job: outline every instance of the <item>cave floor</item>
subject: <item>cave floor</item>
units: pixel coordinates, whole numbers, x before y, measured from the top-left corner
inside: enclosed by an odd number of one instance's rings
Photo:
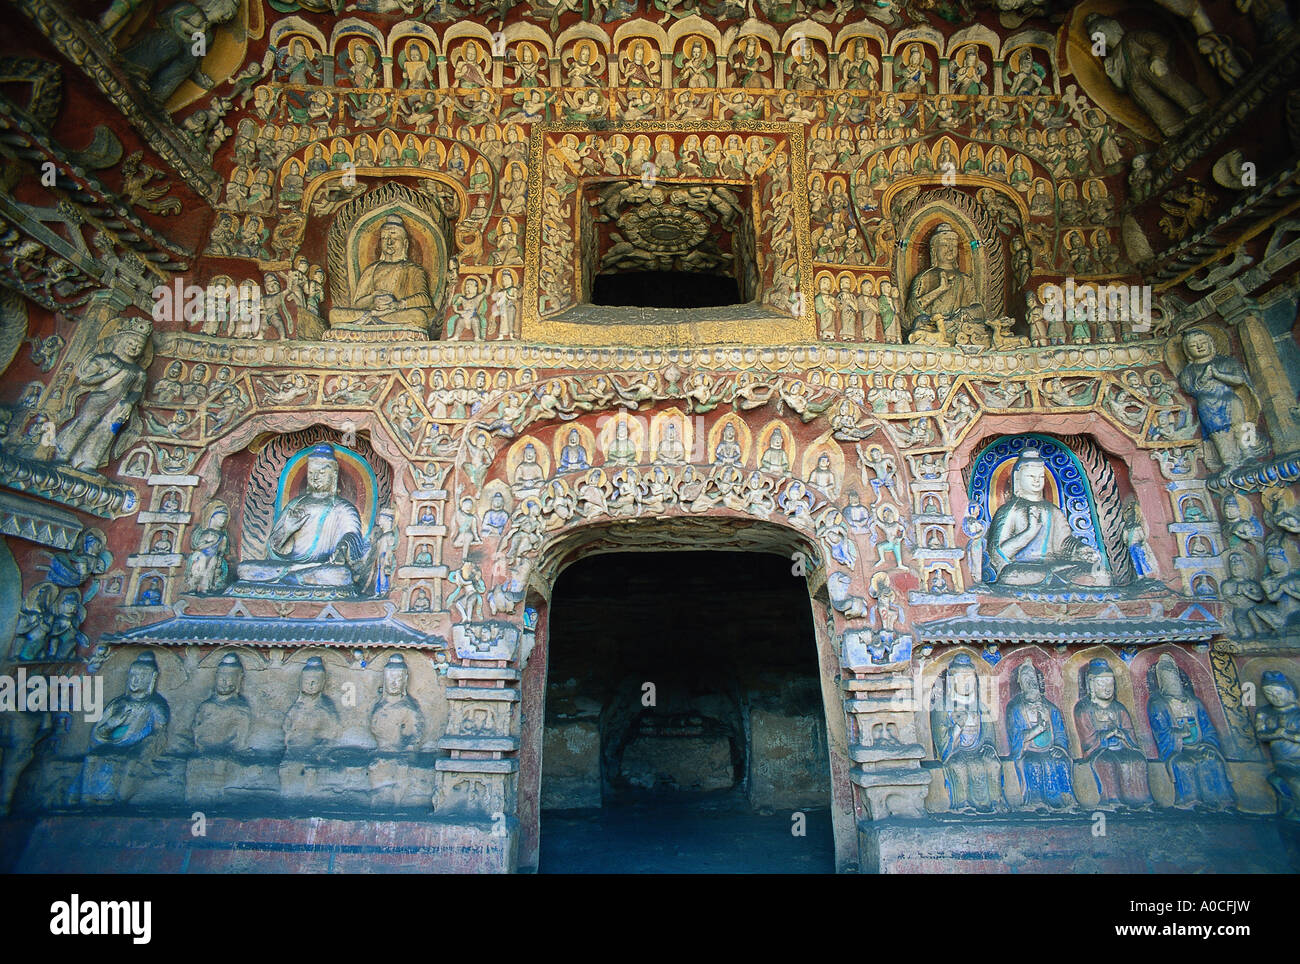
[[[794,836],[793,810],[757,813],[730,794],[657,793],[626,797],[600,808],[542,811],[539,873],[554,874],[731,874],[754,873],[797,874],[834,873],[834,858],[831,820],[829,809],[803,809],[805,836]]]

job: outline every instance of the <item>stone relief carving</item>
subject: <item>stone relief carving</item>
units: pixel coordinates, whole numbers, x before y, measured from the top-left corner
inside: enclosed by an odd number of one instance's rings
[[[1264,673],[1261,688],[1266,701],[1261,703],[1255,715],[1254,728],[1257,739],[1267,748],[1273,767],[1270,781],[1278,795],[1280,812],[1289,819],[1300,819],[1300,707],[1297,703],[1296,688],[1289,678],[1277,671],[1271,670]]]
[[[249,162],[229,184],[209,255],[267,260],[268,321],[256,329],[204,318],[193,339],[168,342],[182,368],[143,398],[149,351],[112,341],[78,372],[82,388],[36,435],[32,459],[101,470],[122,453],[146,458],[128,473],[147,491],[152,472],[185,476],[204,452],[251,418],[339,406],[375,414],[424,495],[373,513],[318,465],[318,481],[267,514],[264,546],[231,523],[231,510],[204,487],[189,525],[140,535],[141,548],[183,558],[168,571],[140,573],[139,594],[151,606],[258,582],[277,604],[394,594],[423,625],[459,629],[457,659],[512,660],[523,649],[491,620],[524,622],[531,567],[550,539],[580,524],[735,513],[807,532],[828,571],[829,610],[873,634],[861,638],[867,668],[892,665],[910,631],[911,597],[957,598],[971,586],[1104,589],[1125,579],[1111,545],[1090,547],[1071,535],[1070,522],[1034,480],[1013,469],[1010,496],[990,520],[963,514],[950,458],[986,418],[1089,416],[1158,461],[1164,482],[1197,481],[1195,424],[1226,471],[1246,470],[1265,459],[1273,422],[1253,419],[1252,380],[1230,350],[1191,332],[1181,339],[1186,366],[1171,366],[1187,399],[1169,385],[1163,399],[1121,373],[1130,359],[1143,373],[1170,379],[1139,333],[1080,316],[1020,319],[1001,312],[1054,270],[1119,271],[1108,249],[1122,201],[1113,176],[1129,147],[1081,94],[1054,94],[1055,62],[1040,49],[1005,55],[1006,77],[988,69],[986,48],[904,43],[886,62],[875,39],[784,50],[746,32],[721,42],[683,35],[665,54],[651,41],[512,47],[503,67],[486,45],[285,46],[274,80],[261,87],[234,152]],[[827,353],[657,354],[619,346],[618,358],[514,343],[535,280],[544,315],[565,307],[584,254],[576,200],[559,189],[588,177],[617,186],[628,247],[607,251],[603,268],[654,264],[656,231],[696,238],[697,221],[735,221],[724,187],[644,187],[637,181],[646,164],[687,180],[746,180],[774,231],[792,238],[802,216],[790,196],[808,194],[811,252],[766,245],[771,274],[751,280],[782,308],[805,296]],[[1233,642],[1284,637],[1298,610],[1291,505],[1213,490],[1192,510],[1166,517],[1143,494],[1112,527],[1137,577],[1183,581],[1208,607],[1216,589]],[[1224,761],[1240,762],[1201,721],[1211,697],[1158,664],[1146,708],[1182,804],[1232,805]],[[312,182],[352,164],[364,169],[425,167],[468,189],[452,247],[446,223],[391,189],[350,224],[365,241],[331,251],[328,272],[298,252],[311,224],[366,198]],[[1044,694],[1044,678],[1025,663],[1015,677],[1005,735],[1026,805],[1053,809],[1074,805],[1061,712]],[[26,591],[12,650],[19,659],[63,659],[93,641],[79,634],[106,553],[99,547]],[[1006,260],[1005,307],[988,300],[975,270],[962,270],[963,205],[929,234],[905,231],[886,215],[950,164],[1007,240],[1005,259],[982,241],[975,259]],[[1091,673],[1074,718],[1103,799],[1143,805],[1134,753],[1143,755],[1127,708]],[[1107,73],[1158,123],[1183,125],[1206,107],[1157,78],[1170,55],[1125,31],[1112,48],[1130,56]],[[949,709],[932,732],[958,733],[944,778],[976,809],[998,808],[986,747],[998,740],[971,735],[973,702]],[[363,727],[383,751],[415,755],[422,748],[426,717],[409,694],[402,657],[384,667],[384,687]],[[200,755],[233,752],[247,737],[242,667],[236,656],[220,667],[192,737]],[[331,729],[323,668],[303,669],[301,724],[284,721],[297,750],[341,737],[342,715]],[[657,133],[561,131],[530,152],[529,125],[563,109],[572,118],[684,126],[662,145]],[[507,781],[456,772],[439,792],[446,813],[508,802]],[[774,403],[781,425],[761,438],[729,422],[702,440],[686,420],[711,414],[767,415]],[[709,133],[715,121],[806,124],[808,170],[771,130]],[[638,432],[619,422],[607,437],[588,418],[619,409],[648,415],[669,402],[684,420]],[[1295,798],[1279,758],[1288,692],[1260,711],[1282,798]],[[815,446],[823,430],[858,452],[861,492],[847,488],[844,461]],[[391,354],[329,353],[311,341],[393,338]],[[1170,197],[1174,228],[1200,224],[1213,201]],[[472,713],[454,732],[509,737],[510,724]],[[1029,340],[1066,374],[1049,378],[1024,363]],[[899,243],[923,250],[918,272],[891,271]],[[520,441],[519,458],[504,475],[495,465],[497,439]],[[370,118],[377,130],[358,136],[313,127]],[[577,82],[571,98],[547,92],[551,70]],[[93,784],[121,803],[131,782],[114,776]],[[535,201],[551,246],[534,262]],[[1165,553],[1168,524],[1208,527],[1179,534],[1180,554]],[[948,670],[961,701],[969,698],[964,663]],[[855,342],[892,343],[897,352],[851,352]],[[909,809],[877,793],[873,813]],[[984,557],[1007,560],[985,586]],[[371,778],[376,795],[394,786],[391,773]],[[246,344],[276,334],[305,344]],[[441,335],[464,344],[406,344]],[[666,73],[683,91],[659,91]]]
[[[1167,137],[1178,136],[1191,118],[1207,108],[1208,102],[1203,92],[1175,71],[1169,39],[1154,31],[1125,29],[1116,19],[1094,14],[1086,19],[1085,28],[1090,35],[1101,33],[1105,40],[1104,68],[1107,76],[1118,89],[1127,93]]]
[[[127,669],[125,692],[107,703],[101,720],[91,729],[90,748],[73,791],[74,801],[87,805],[109,805],[131,799],[138,783],[150,775],[153,763],[165,747],[171,715],[169,704],[157,691],[159,670],[155,656],[147,651],[140,654]]]
[[[1101,805],[1147,808],[1153,805],[1148,785],[1146,758],[1136,735],[1129,711],[1117,697],[1115,685],[1115,672],[1105,659],[1092,659],[1082,674],[1085,693],[1074,706],[1074,716],[1084,760],[1088,762],[1101,798]]]
[[[103,351],[95,353],[77,365],[76,374],[82,397],[67,422],[59,426],[54,441],[54,458],[75,468],[93,471],[105,465],[113,451],[120,455],[123,450],[114,448],[132,435],[118,438],[131,420],[137,404],[143,395],[146,375],[141,361],[148,347],[151,325],[137,319],[124,319],[106,341]]]

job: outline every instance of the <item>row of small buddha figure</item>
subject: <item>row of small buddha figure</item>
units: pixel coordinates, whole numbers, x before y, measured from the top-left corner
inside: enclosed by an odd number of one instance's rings
[[[1167,652],[1158,658],[1150,674],[1153,684],[1146,712],[1157,751],[1173,785],[1175,808],[1233,809],[1237,804],[1216,726],[1185,673]],[[1001,760],[996,746],[991,707],[985,706],[972,657],[962,653],[953,658],[931,698],[930,723],[935,754],[942,766],[952,811],[993,812],[1007,810]],[[1115,671],[1105,658],[1091,659],[1084,674],[1085,691],[1073,709],[1079,760],[1087,765],[1095,783],[1100,806],[1148,809],[1155,805],[1148,782],[1148,761],[1128,710],[1117,694]],[[1075,808],[1074,759],[1061,710],[1045,696],[1043,673],[1027,660],[1014,671],[1018,692],[1005,706],[1006,736],[1025,808],[1060,810]],[[1300,815],[1300,712],[1295,685],[1280,672],[1269,670],[1262,675],[1262,700],[1255,717],[1255,735],[1270,755],[1273,768],[1269,781],[1278,796],[1281,813],[1293,819]]]
[[[74,803],[114,803],[129,798],[133,784],[167,748],[172,711],[167,700],[157,692],[159,669],[154,653],[145,650],[128,666],[124,693],[110,701],[90,733],[89,746],[73,796]],[[245,669],[238,655],[228,652],[216,668],[212,694],[198,706],[189,735],[197,756],[236,757],[253,752],[250,741],[257,712],[242,691]],[[326,669],[320,656],[310,656],[299,673],[299,693],[280,721],[285,759],[323,759],[344,731],[343,722],[334,700],[325,691]],[[410,672],[404,657],[394,653],[383,666],[382,687],[368,714],[368,728],[377,754],[412,754],[422,749],[427,731],[427,717],[408,689]]]

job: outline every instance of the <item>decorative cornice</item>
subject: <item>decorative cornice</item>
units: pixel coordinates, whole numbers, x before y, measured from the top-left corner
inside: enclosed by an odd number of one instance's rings
[[[615,371],[656,370],[670,363],[687,367],[724,368],[755,366],[773,371],[814,367],[845,371],[876,370],[986,374],[996,375],[1063,374],[1156,365],[1164,361],[1164,339],[1106,345],[1083,345],[968,354],[958,349],[888,344],[855,344],[813,343],[755,347],[749,344],[724,344],[686,348],[651,348],[608,346],[565,346],[512,342],[457,342],[351,343],[284,340],[248,342],[181,332],[155,334],[158,356],[251,367],[280,366],[372,371],[378,368],[476,365],[484,367]]]
[[[1262,466],[1245,468],[1229,473],[1222,473],[1208,480],[1208,488],[1217,493],[1233,490],[1244,492],[1258,492],[1271,487],[1288,485],[1300,480],[1300,453],[1291,453],[1275,459]]]
[[[141,644],[175,646],[211,645],[235,645],[255,647],[313,646],[369,649],[378,648],[445,649],[448,643],[441,637],[424,634],[395,619],[390,605],[388,615],[382,618],[288,618],[245,616],[214,616],[192,615],[181,612],[166,620],[103,636],[104,645]]]
[[[72,514],[29,498],[6,492],[0,491],[0,533],[60,549],[70,549],[82,527],[82,523]]]
[[[1182,643],[1207,642],[1223,630],[1215,620],[1164,617],[1078,618],[1066,622],[1044,619],[975,615],[963,615],[916,623],[912,629],[921,643],[949,645],[980,645],[995,644],[1009,646],[1026,644],[1069,645],[1105,643],[1132,645],[1152,645],[1171,642]]]
[[[102,518],[113,518],[131,514],[138,508],[136,491],[128,485],[97,474],[85,472],[61,465],[31,460],[0,450],[0,485],[21,492],[27,492]]]

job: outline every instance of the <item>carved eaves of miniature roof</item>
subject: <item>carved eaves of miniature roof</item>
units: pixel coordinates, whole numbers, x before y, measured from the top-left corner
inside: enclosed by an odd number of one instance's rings
[[[364,619],[286,619],[261,617],[203,616],[182,614],[164,621],[105,636],[102,641],[106,645],[140,644],[159,645],[215,645],[278,646],[301,644],[323,646],[356,647],[443,648],[447,642],[440,637],[423,634],[391,617]]]
[[[994,616],[966,615],[950,617],[914,624],[914,632],[920,641],[933,644],[988,643],[1010,644],[1027,643],[1063,644],[1106,643],[1133,645],[1147,645],[1171,642],[1202,642],[1210,639],[1222,629],[1215,620],[1160,617],[1130,617],[1122,619],[1079,618],[1064,622],[1004,614]]]

